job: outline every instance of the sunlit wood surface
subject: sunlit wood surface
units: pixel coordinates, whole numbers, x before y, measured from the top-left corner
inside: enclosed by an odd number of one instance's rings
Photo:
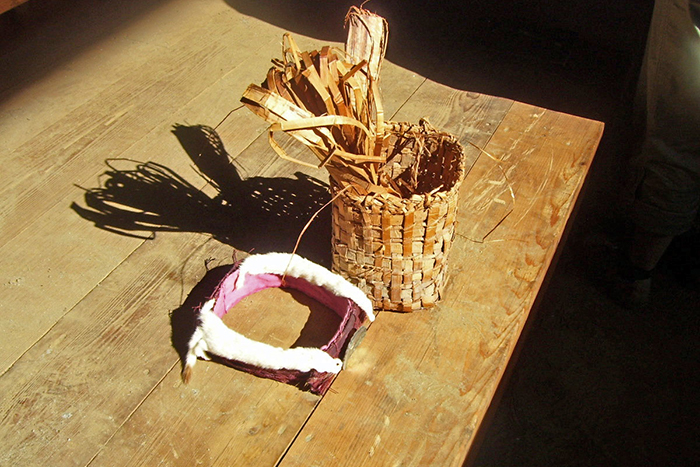
[[[188,310],[206,297],[236,258],[249,252],[290,251],[307,219],[328,199],[324,171],[308,169],[279,159],[268,145],[265,123],[243,108],[233,112],[246,85],[262,81],[271,58],[280,56],[282,29],[238,10],[236,1],[150,0],[127,2],[49,2],[45,8],[17,8],[15,30],[0,41],[0,291],[0,466],[233,465],[331,466],[352,465],[460,465],[487,410],[556,251],[602,134],[603,124],[501,98],[452,89],[387,62],[381,76],[386,115],[396,121],[416,121],[421,117],[461,138],[473,166],[462,189],[457,238],[452,249],[450,283],[438,308],[410,314],[382,312],[324,398],[209,362],[199,362],[190,385],[180,383],[180,352],[186,335]],[[318,332],[307,320],[323,320],[324,312],[305,307],[285,291],[268,291],[249,298],[226,322],[253,337],[287,347]],[[329,219],[322,215],[303,238],[300,253],[327,266],[330,258]],[[315,37],[295,36],[303,49],[311,50],[327,44]],[[301,158],[305,150],[289,143],[284,147]]]

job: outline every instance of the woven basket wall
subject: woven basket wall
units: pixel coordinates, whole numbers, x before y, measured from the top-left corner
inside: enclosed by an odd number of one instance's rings
[[[333,202],[332,231],[333,269],[363,290],[373,302],[375,309],[410,311],[433,306],[440,297],[446,283],[448,254],[453,240],[459,187],[465,174],[464,150],[454,136],[437,131],[424,122],[413,124],[388,122],[382,150],[388,161],[383,173],[404,188],[402,196],[386,193],[361,194],[352,190],[343,191]],[[331,185],[334,196],[341,188],[331,178]]]

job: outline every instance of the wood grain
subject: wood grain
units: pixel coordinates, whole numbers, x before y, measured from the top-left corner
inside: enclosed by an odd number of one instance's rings
[[[255,59],[260,46],[271,51],[276,41],[277,30],[271,30],[269,39],[251,39],[251,46],[233,51],[223,45],[213,48],[203,40],[192,41],[202,33],[192,31],[174,45],[172,55],[155,49],[151,61],[131,71],[135,74],[107,86],[95,97],[53,123],[6,158],[5,169],[0,177],[4,182],[0,195],[3,201],[0,211],[0,251],[6,258],[0,281],[5,287],[0,310],[17,310],[4,313],[8,338],[0,344],[0,368],[5,369],[142,242],[137,239],[108,235],[104,231],[93,229],[70,209],[71,203],[80,202],[83,193],[80,187],[91,187],[99,183],[108,158],[121,158],[165,163],[173,171],[189,178],[198,190],[205,182],[189,169],[191,163],[171,132],[172,124],[190,119],[215,125],[238,103],[238,95],[220,99],[236,84],[248,79],[252,72],[240,66],[241,62],[264,67],[266,61]],[[235,136],[226,139],[233,150],[245,147],[263,131],[264,123],[241,111],[226,122],[237,129]],[[201,25],[211,32],[219,31],[226,38],[233,38],[247,27],[223,16],[215,16]],[[29,328],[23,325],[30,317],[34,325]],[[44,307],[42,314],[32,311]]]
[[[501,157],[516,196],[513,212],[483,244],[461,239],[455,242],[451,258],[451,280],[443,300],[435,310],[407,315],[382,313],[370,329],[361,347],[354,353],[346,371],[342,372],[334,383],[334,392],[325,397],[280,465],[461,465],[473,435],[491,400],[551,260],[602,131],[602,124],[515,103],[485,148]],[[469,229],[469,219],[461,216],[458,230],[462,232]]]
[[[279,57],[282,29],[242,14],[219,0],[150,0],[113,12],[110,6],[83,0],[40,20],[41,28],[6,42],[12,48],[0,50],[0,67],[9,71],[0,84],[3,170],[0,174],[0,283],[3,299],[0,303],[0,448],[0,465],[311,465],[456,465],[463,458],[498,382],[552,256],[600,137],[600,124],[502,99],[447,88],[387,62],[383,65],[381,85],[386,113],[393,121],[415,121],[426,116],[435,127],[459,135],[473,165],[462,194],[468,200],[461,212],[452,257],[452,277],[442,304],[433,311],[408,315],[382,313],[324,399],[211,362],[198,362],[191,385],[181,385],[179,356],[192,323],[188,310],[209,294],[235,252],[290,251],[303,224],[327,198],[324,170],[305,170],[276,156],[268,144],[265,123],[245,110],[234,111],[247,84],[261,81],[272,57]],[[335,324],[324,311],[282,291],[254,295],[226,318],[229,325],[246,334],[282,346],[318,342]],[[329,259],[327,212],[305,234],[299,251],[321,263]],[[510,185],[516,194],[511,213],[501,223],[499,198]],[[295,36],[302,50],[324,45],[315,38]],[[289,141],[284,148],[296,158],[308,150]],[[472,143],[500,159],[498,170]],[[488,230],[482,242],[467,240]]]
[[[176,308],[183,294],[197,282],[189,270],[185,276],[180,274],[188,259],[193,261],[192,267],[196,270],[203,262],[201,247],[206,239],[199,236],[170,235],[146,244],[135,252],[134,256],[86,297],[0,378],[0,389],[3,393],[1,430],[4,447],[0,460],[2,465],[60,465],[70,458],[73,465],[85,465],[161,379],[174,365],[176,359],[170,343],[169,311]],[[170,256],[162,256],[163,248],[169,248]]]
[[[256,228],[274,247],[276,235],[290,233],[243,224],[233,236],[221,231],[232,224],[225,220],[212,226],[202,211],[188,218],[184,195],[203,199],[211,217],[226,217],[226,209],[215,209],[214,197],[222,195],[191,169],[198,155],[182,137],[182,129],[198,132],[197,124],[219,125],[218,132],[246,187],[264,189],[273,184],[288,193],[302,184],[292,175],[299,168],[280,161],[267,146],[264,123],[246,111],[228,112],[237,106],[241,90],[266,72],[270,58],[276,56],[281,31],[264,23],[248,36],[248,20],[226,8],[201,9],[180,35],[150,36],[150,48],[118,38],[108,51],[121,57],[112,79],[98,79],[96,72],[111,71],[107,64],[75,59],[76,73],[84,72],[92,88],[84,92],[77,86],[63,87],[63,106],[53,106],[19,131],[26,136],[12,140],[3,174],[2,239],[4,292],[0,313],[3,333],[2,422],[3,455],[0,464],[96,465],[170,463],[182,465],[258,461],[274,464],[301,427],[319,398],[293,388],[213,364],[200,363],[191,387],[180,385],[178,357],[171,341],[171,324],[166,311],[176,309],[203,273],[205,260],[231,257],[231,246],[206,239],[211,235],[246,250],[256,248]],[[243,320],[239,331],[281,345],[316,342],[319,330],[305,324],[309,316],[278,305],[279,298],[260,294],[246,309],[259,316]],[[149,179],[137,178],[119,191],[117,180],[137,167],[130,159],[161,165],[164,185],[145,187]],[[146,236],[161,225],[144,223],[154,219],[179,233],[159,233],[152,242],[96,228],[70,208],[75,201],[97,224],[129,234]],[[386,96],[388,109],[400,106],[425,79],[412,74]],[[87,204],[77,184],[89,190],[110,187],[111,211]],[[174,1],[167,12],[147,30],[157,30],[175,17],[180,24],[194,9]],[[62,85],[60,80],[34,86],[20,93],[30,98]],[[154,199],[148,211],[130,189]],[[293,243],[307,217],[284,239]],[[387,66],[387,76],[407,74],[404,70]],[[212,47],[207,34],[217,34],[222,41]],[[128,31],[131,39],[145,31],[138,28]],[[108,167],[105,158],[125,159]],[[180,133],[172,134],[175,123],[181,124]],[[276,312],[285,318],[265,320]],[[117,217],[130,212],[129,222]],[[173,183],[180,178],[191,186]],[[301,37],[300,45],[313,42]]]
[[[469,170],[463,185],[459,208],[463,217],[467,215],[470,219],[468,232],[463,230],[462,234],[473,240],[482,241],[503,219],[512,209],[510,190],[501,165],[489,154],[482,151],[503,117],[514,103],[510,100],[450,89],[433,82],[427,82],[411,99],[394,118],[399,121],[420,118],[426,118],[439,129],[458,136],[466,155]],[[477,160],[479,164],[476,170],[472,170]]]

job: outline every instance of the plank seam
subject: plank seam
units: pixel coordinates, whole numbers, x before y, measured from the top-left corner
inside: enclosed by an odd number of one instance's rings
[[[168,371],[165,372],[161,378],[142,399],[133,409],[120,425],[115,429],[111,435],[102,445],[91,459],[87,463],[84,467],[89,467],[101,453],[105,451],[105,449],[110,442],[130,420],[136,412],[146,401],[157,388],[162,384],[165,379],[174,369],[178,362],[174,362]]]
[[[424,78],[423,80],[413,91],[404,101],[395,112],[391,115],[391,120],[394,120],[396,116],[411,99],[428,80],[428,78]]]
[[[284,460],[289,451],[295,443],[310,420],[323,400],[323,397],[318,399],[312,410],[310,411],[303,424],[299,428],[294,436],[290,441],[285,449],[280,456],[278,460],[274,465],[275,467],[279,467]],[[332,384],[329,390],[332,391]]]

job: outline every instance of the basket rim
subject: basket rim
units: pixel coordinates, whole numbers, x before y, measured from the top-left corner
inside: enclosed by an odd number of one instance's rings
[[[365,203],[374,200],[403,204],[409,202],[413,204],[423,204],[446,200],[454,196],[458,191],[466,175],[466,156],[464,148],[456,136],[448,132],[437,130],[423,118],[418,123],[387,121],[386,136],[410,133],[414,136],[428,138],[442,138],[441,144],[448,143],[457,148],[456,176],[451,186],[447,189],[441,189],[425,193],[417,193],[407,197],[402,197],[390,192],[377,191],[368,193],[345,189],[342,193],[338,193],[344,186],[331,175],[329,178],[332,195],[349,198],[355,201],[360,200]],[[344,181],[353,184],[353,179],[344,179]]]

